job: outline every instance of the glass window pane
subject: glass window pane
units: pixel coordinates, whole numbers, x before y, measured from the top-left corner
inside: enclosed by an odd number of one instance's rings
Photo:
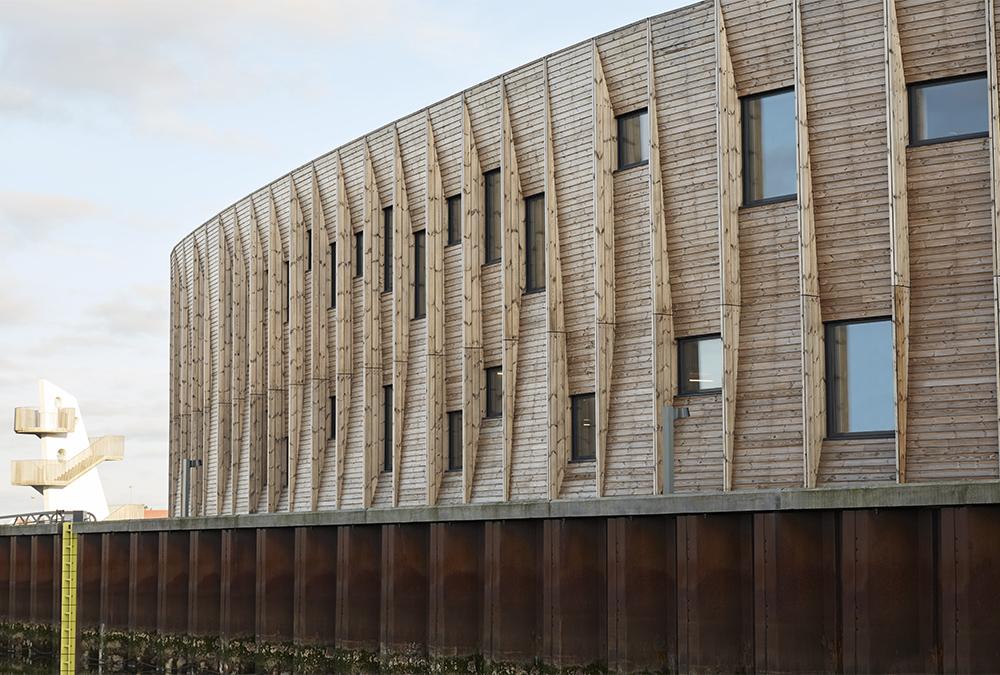
[[[453,471],[462,469],[462,440],[463,436],[462,421],[462,411],[454,411],[448,413],[448,469]]]
[[[393,436],[393,389],[392,385],[387,385],[383,387],[383,448],[384,452],[383,461],[383,470],[386,472],[392,472],[393,467],[392,460]]]
[[[988,126],[988,112],[987,83],[984,75],[973,78],[910,86],[912,142],[975,134],[986,134]]]
[[[502,397],[503,393],[502,384],[502,371],[500,367],[486,368],[486,417],[498,417],[502,416]]]
[[[484,174],[485,186],[485,262],[490,263],[499,261],[501,257],[501,199],[502,201],[500,174],[499,169]]]
[[[414,234],[414,249],[413,268],[414,290],[414,304],[413,313],[415,318],[424,317],[426,312],[426,286],[425,279],[426,275],[425,262],[425,231],[419,231]]]
[[[393,290],[393,208],[391,206],[383,209],[383,240],[384,244],[383,259],[384,276],[383,287],[383,291],[386,292]]]
[[[596,456],[595,447],[595,432],[596,428],[595,419],[594,394],[576,395],[571,398],[572,436],[572,458],[576,460],[587,460],[592,459]]]
[[[355,235],[355,277],[363,277],[364,261],[364,253],[363,232],[357,232]]]
[[[722,343],[720,337],[708,337],[693,339],[684,339],[679,341],[679,355],[680,373],[679,394],[685,394],[712,392],[720,390],[722,382]]]
[[[336,397],[334,396],[329,397],[328,428],[328,436],[330,440],[335,440],[337,431],[336,426]]]
[[[617,119],[618,147],[618,169],[627,168],[648,161],[649,145],[648,111],[644,110],[621,115]]]
[[[889,320],[833,324],[828,327],[826,348],[829,355],[828,381],[830,410],[830,432],[835,434],[892,431],[895,427],[892,340],[892,326]]]
[[[744,202],[748,204],[773,198],[794,195],[796,191],[796,157],[795,104],[794,91],[790,91],[743,98],[744,151]]]
[[[526,290],[531,291],[545,289],[545,208],[544,195],[535,195],[525,200],[526,216],[526,254],[525,258],[526,272]]]
[[[448,238],[448,245],[459,244],[461,240],[462,214],[462,208],[461,195],[455,195],[447,199],[447,216]]]
[[[336,253],[336,244],[330,244],[330,261],[329,265],[330,273],[330,307],[336,308],[336,283],[338,264]]]

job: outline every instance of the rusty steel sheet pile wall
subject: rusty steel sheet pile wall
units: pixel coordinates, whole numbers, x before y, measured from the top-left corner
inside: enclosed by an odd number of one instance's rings
[[[704,0],[586,40],[476,85],[332,150],[238,201],[184,238],[171,253],[171,327],[170,514],[182,515],[182,458],[205,460],[191,473],[193,516],[613,497],[682,492],[701,493],[824,486],[995,480],[1000,476],[997,405],[1000,187],[1000,125],[995,0]],[[892,320],[892,431],[849,436],[827,433],[825,321]],[[745,204],[742,97],[788,89],[794,93],[795,196]],[[945,143],[909,144],[907,122],[907,85],[986,72],[990,132]],[[678,339],[720,334],[723,386],[707,396],[678,392]],[[544,194],[544,289],[526,288],[526,199]],[[649,161],[617,167],[617,117],[647,110]],[[571,400],[582,393],[594,395],[594,460],[572,461]],[[497,249],[486,252],[487,173],[499,171]],[[462,411],[462,468],[447,472],[446,415]],[[504,372],[497,414],[486,417],[486,368]],[[460,196],[461,237],[446,245],[447,200]],[[420,271],[427,291],[426,316],[413,305],[412,288]],[[411,247],[419,232],[427,233],[423,270],[415,270]],[[672,406],[690,413],[674,422],[668,457],[664,421]],[[304,261],[310,233],[315,261]],[[392,471],[381,466],[385,443]]]
[[[99,648],[104,654],[103,668],[197,660],[211,667],[270,669],[286,663],[303,672],[320,672],[339,663],[403,664],[404,669],[455,668],[477,662],[590,666],[611,671],[730,672],[991,672],[1000,668],[1000,619],[992,605],[1000,590],[1000,504],[768,511],[295,526],[220,523],[218,528],[102,531],[93,524],[80,533],[81,571],[79,578],[81,667],[96,667]],[[53,609],[59,598],[57,533],[12,534],[9,527],[0,534],[0,635],[10,660],[13,636],[28,626],[54,631]]]

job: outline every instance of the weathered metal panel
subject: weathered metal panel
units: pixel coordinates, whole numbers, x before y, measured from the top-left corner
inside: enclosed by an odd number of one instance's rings
[[[377,526],[345,526],[338,529],[336,604],[336,645],[341,648],[374,650],[378,648],[380,639],[381,551],[381,529]]]
[[[425,524],[393,524],[382,527],[381,559],[382,571],[380,638],[383,651],[411,653],[425,650],[428,632],[428,565],[429,527]]]
[[[495,521],[485,523],[483,563],[484,571],[483,653],[486,658],[493,661],[529,662],[536,659],[542,646],[543,575],[542,562],[543,534],[542,521]]]
[[[483,596],[483,523],[475,522],[451,522],[430,524],[429,623],[428,649],[431,656],[459,656],[477,654],[481,649],[481,640]]]
[[[253,637],[255,632],[256,610],[256,530],[225,530],[222,534],[221,605],[221,619],[220,634],[224,639]]]
[[[337,529],[333,527],[301,527],[295,529],[295,557],[294,637],[296,643],[333,644],[335,635],[337,560]]]
[[[256,634],[259,639],[278,641],[290,641],[293,637],[294,587],[294,530],[290,528],[262,528],[257,531],[257,611]]]
[[[190,558],[188,616],[188,632],[193,635],[218,635],[220,626],[221,610],[221,532],[217,530],[195,530],[190,533]]]
[[[187,531],[166,531],[159,533],[159,560],[157,614],[157,628],[160,633],[182,633],[186,631],[188,623],[189,567],[190,538]],[[95,539],[94,535],[85,535],[80,538],[81,548],[81,564],[80,569],[81,589],[85,588],[82,579],[89,573],[87,562],[83,560],[88,540]],[[83,627],[82,618],[86,601],[82,589],[79,601],[80,612],[78,622]]]
[[[128,629],[135,631],[155,631],[157,624],[156,610],[157,606],[159,536],[154,532],[137,532],[130,535],[130,553]]]

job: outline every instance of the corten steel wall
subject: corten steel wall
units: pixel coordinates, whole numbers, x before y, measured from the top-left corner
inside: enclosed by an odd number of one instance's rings
[[[991,196],[1000,150],[998,135],[906,148],[906,84],[985,71],[995,85],[995,3],[982,0],[706,0],[593,38],[496,77],[340,147],[240,200],[186,237],[172,252],[170,513],[181,513],[182,459],[204,460],[191,474],[193,515],[563,499],[659,493],[662,440],[656,433],[663,405],[688,407],[691,416],[675,422],[673,485],[679,492],[990,479],[998,478],[994,220]],[[894,317],[897,438],[823,438],[823,321]],[[739,97],[793,86],[798,104],[799,199],[740,209],[740,184],[728,160],[740,161]],[[735,395],[676,396],[675,339],[721,332],[727,357],[724,387]],[[428,317],[410,318],[409,249],[399,249],[393,294],[381,292],[382,207],[393,206],[395,242],[427,230]],[[517,242],[524,195],[546,193],[547,281],[544,293],[523,294]],[[568,395],[597,392],[598,462],[567,462]],[[613,116],[644,108],[652,116],[651,162],[622,170],[615,168]],[[504,263],[481,266],[482,172],[502,168]],[[464,472],[444,472],[444,413],[465,409]],[[509,389],[501,419],[482,419],[482,368],[503,365]],[[395,385],[393,473],[380,472],[382,385]],[[463,194],[465,241],[447,248],[438,236],[446,197]],[[363,278],[355,278],[355,234],[365,236]]]
[[[296,525],[289,516],[276,516],[255,527],[254,518],[81,525],[81,551],[102,551],[100,559],[80,562],[81,629],[152,625],[138,594],[157,588],[160,634],[220,636],[278,643],[423,655],[433,658],[480,655],[490,661],[524,663],[539,659],[551,665],[605,664],[610,671],[661,670],[680,672],[996,672],[1000,667],[1000,618],[994,606],[1000,590],[1000,504],[931,505],[878,508],[798,508],[639,515],[532,518],[509,512],[506,519],[449,521],[415,520],[329,525]],[[59,589],[41,574],[33,578],[24,570],[52,566],[53,537],[40,527],[30,536],[0,532],[0,578],[8,582],[10,599],[0,621],[52,622],[52,613],[31,608],[55,601]],[[178,594],[179,574],[188,580]]]

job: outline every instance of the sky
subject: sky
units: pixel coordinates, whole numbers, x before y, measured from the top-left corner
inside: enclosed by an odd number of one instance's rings
[[[367,132],[510,69],[590,37],[685,4],[690,0],[631,0],[627,3],[586,0],[423,1],[381,0],[0,0],[0,452],[0,514],[41,509],[41,498],[32,488],[9,485],[9,460],[36,458],[40,452],[37,438],[13,434],[13,407],[37,405],[37,379],[45,377],[76,395],[90,436],[122,433],[126,438],[125,460],[100,467],[109,502],[166,506],[168,443],[169,252],[183,236],[238,199],[292,169]]]

